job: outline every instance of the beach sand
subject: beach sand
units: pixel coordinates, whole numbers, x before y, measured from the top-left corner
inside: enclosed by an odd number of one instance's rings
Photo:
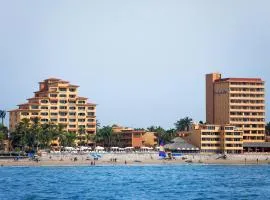
[[[22,159],[15,161],[10,159],[0,160],[0,166],[90,166],[95,163],[95,166],[118,165],[160,165],[183,164],[195,164],[236,165],[251,165],[270,164],[270,154],[233,154],[227,155],[227,159],[217,158],[221,155],[212,154],[208,155],[204,154],[196,154],[184,155],[180,157],[176,157],[176,159],[168,160],[161,159],[158,157],[158,153],[123,153],[121,154],[107,153],[102,155],[99,160],[95,160],[87,155],[70,155],[72,154],[60,155],[51,154],[44,156],[40,157],[40,161],[36,162],[28,159]],[[112,160],[116,158],[116,162]],[[76,161],[73,160],[76,156]],[[182,158],[185,157],[185,159]]]

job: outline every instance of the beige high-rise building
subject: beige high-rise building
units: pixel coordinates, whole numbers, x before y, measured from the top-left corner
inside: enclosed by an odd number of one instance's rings
[[[78,88],[79,86],[71,84],[67,81],[55,78],[49,78],[39,83],[39,91],[35,92],[35,97],[28,99],[28,103],[20,104],[18,109],[13,110],[9,111],[10,113],[10,120],[9,122],[10,130],[13,131],[18,123],[24,118],[32,119],[38,117],[42,124],[51,122],[55,124],[61,124],[67,132],[71,132],[78,133],[80,129],[84,129],[85,133],[92,134],[96,134],[96,104],[86,102],[88,98],[78,96]]]
[[[208,124],[233,125],[243,130],[243,142],[265,142],[265,94],[264,81],[259,78],[221,78],[221,74],[217,73],[211,74],[206,74],[206,121]]]

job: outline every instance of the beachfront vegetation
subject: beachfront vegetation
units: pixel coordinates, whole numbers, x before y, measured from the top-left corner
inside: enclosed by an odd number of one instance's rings
[[[38,118],[34,118],[31,122],[30,120],[25,118],[17,125],[15,131],[10,133],[11,146],[12,144],[13,149],[18,148],[24,151],[27,150],[37,150],[40,148],[44,149],[46,148],[50,148],[51,143],[54,141],[58,140],[59,144],[62,146],[74,146],[75,144],[76,134],[74,133],[69,133],[63,130],[63,127],[60,125],[56,125],[52,123],[42,124],[40,123]]]
[[[175,123],[175,127],[177,131],[188,131],[190,130],[190,126],[191,126],[193,120],[191,119],[193,118],[186,117],[184,118],[183,118],[179,120]]]
[[[270,123],[269,121],[266,125],[266,134],[269,135],[270,135]]]
[[[4,120],[6,116],[6,111],[4,110],[0,110],[0,114],[1,124],[4,125]]]
[[[157,137],[157,139],[158,145],[162,140],[165,144],[166,143],[172,142],[170,141],[176,137],[176,130],[174,129],[165,130],[165,129],[159,126],[151,126],[147,128],[148,131],[153,132],[154,132],[156,137]]]
[[[0,124],[0,150],[3,150],[3,144],[4,140],[7,140],[8,138],[8,128],[6,127],[2,124]]]

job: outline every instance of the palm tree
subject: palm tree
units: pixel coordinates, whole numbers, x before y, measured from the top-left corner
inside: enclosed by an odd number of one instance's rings
[[[0,110],[0,116],[2,124],[3,126],[4,124],[4,120],[6,116],[6,111],[2,110]]]
[[[104,146],[111,147],[111,142],[113,131],[111,126],[102,126],[104,127],[100,129],[98,135],[99,133],[100,138],[101,136],[104,142]]]
[[[266,134],[269,135],[270,135],[270,122],[267,123],[265,129],[266,127]]]
[[[8,139],[8,131],[7,127],[3,126],[5,125],[0,124],[0,149],[1,149],[3,145],[3,141],[7,139]]]
[[[183,118],[179,120],[175,123],[176,130],[179,131],[189,131],[191,125],[193,120],[191,118],[187,117],[186,117],[184,118]]]
[[[84,126],[80,126],[79,131],[78,129],[79,136],[78,137],[80,141],[80,146],[82,144],[82,140],[86,138],[84,136],[86,132],[86,131]]]

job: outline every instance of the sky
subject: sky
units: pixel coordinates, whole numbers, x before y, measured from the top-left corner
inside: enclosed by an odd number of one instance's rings
[[[165,128],[172,128],[177,120],[186,116],[192,117],[194,121],[205,120],[205,73],[220,72],[223,77],[261,77],[266,83],[267,118],[269,119],[270,81],[270,11],[270,1],[229,0],[135,0],[85,0],[75,1],[63,0],[49,1],[23,0],[0,0],[0,71],[1,77],[0,92],[0,109],[9,110],[14,109],[19,103],[25,103],[27,98],[33,97],[33,92],[38,90],[38,82],[50,77],[56,77],[80,86],[78,95],[88,97],[90,102],[97,103],[97,119],[104,125],[117,124],[130,127],[145,128],[152,125],[159,125]]]

